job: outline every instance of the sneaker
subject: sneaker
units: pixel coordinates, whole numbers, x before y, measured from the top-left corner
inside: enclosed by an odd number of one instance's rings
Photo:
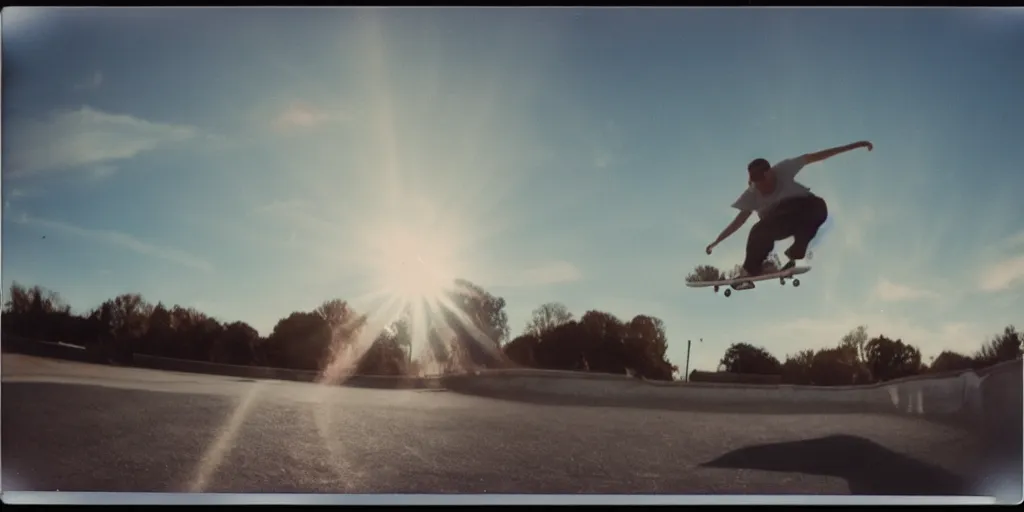
[[[747,289],[754,288],[755,284],[751,281],[741,281],[732,285],[733,289],[739,290],[743,290]],[[752,275],[745,269],[741,269],[740,274],[734,279],[738,279],[736,280],[752,277],[757,277],[756,275]]]
[[[750,277],[757,277],[765,272],[767,265],[766,261],[762,266],[761,271],[756,274],[752,274],[744,268],[740,267],[740,273],[736,278],[738,279]]]
[[[732,288],[736,290],[745,290],[755,288],[755,283],[752,281],[743,281],[732,285]]]

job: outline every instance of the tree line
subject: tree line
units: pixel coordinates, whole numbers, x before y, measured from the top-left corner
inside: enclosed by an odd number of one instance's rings
[[[605,311],[591,310],[576,318],[562,303],[550,302],[536,308],[522,333],[511,340],[505,300],[466,280],[457,280],[441,302],[449,306],[428,308],[422,335],[425,343],[414,343],[411,310],[404,311],[392,322],[371,325],[371,316],[355,310],[345,299],[330,299],[311,311],[295,311],[278,321],[269,335],[263,336],[243,321],[223,322],[191,307],[148,303],[140,294],[122,294],[78,315],[57,293],[40,287],[12,284],[0,316],[3,333],[31,339],[66,342],[99,352],[106,361],[129,365],[136,354],[236,365],[268,366],[288,369],[322,371],[338,358],[353,357],[352,372],[365,375],[423,375],[476,369],[521,367],[623,374],[651,380],[679,379],[679,368],[667,358],[668,341],[662,319],[641,314],[625,321]],[[717,370],[734,374],[775,375],[785,383],[822,386],[864,384],[929,372],[982,368],[1003,361],[1020,359],[1024,338],[1011,324],[972,355],[945,351],[928,363],[922,362],[920,350],[907,342],[882,335],[870,337],[865,326],[857,327],[831,347],[788,355],[781,361],[762,347],[736,342],[726,349]],[[687,279],[724,276],[720,269],[699,265]],[[780,267],[777,256],[769,262]]]
[[[449,306],[427,308],[422,347],[414,354],[411,306],[394,321],[383,325],[370,325],[371,318],[340,298],[328,300],[311,311],[295,311],[278,321],[269,335],[263,337],[245,321],[223,322],[191,307],[148,303],[140,294],[128,293],[109,299],[82,314],[75,314],[58,293],[38,286],[26,287],[13,282],[1,313],[3,333],[36,340],[59,341],[97,351],[110,363],[130,364],[135,354],[236,365],[267,366],[299,370],[321,371],[346,354],[358,354],[352,372],[365,375],[417,375],[487,368],[526,366],[554,369],[629,373],[643,378],[670,380],[678,369],[666,360],[667,340],[661,319],[640,314],[627,323],[606,312],[589,311],[576,321],[561,304],[547,304],[539,307],[524,334],[510,341],[505,300],[468,281],[459,279],[440,302]]]
[[[869,336],[866,326],[858,326],[842,337],[836,345],[818,350],[805,350],[787,356],[781,361],[764,348],[747,343],[735,343],[729,347],[720,362],[719,370],[740,374],[778,375],[782,383],[801,385],[834,386],[872,384],[921,374],[968,370],[978,370],[1002,362],[1021,359],[1024,335],[1009,324],[1003,331],[982,344],[974,354],[964,354],[947,350],[927,362],[922,361],[922,355],[917,347],[900,339],[893,339],[884,335]]]

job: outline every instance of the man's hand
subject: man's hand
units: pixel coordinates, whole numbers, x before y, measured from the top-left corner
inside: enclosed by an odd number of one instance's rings
[[[716,240],[706,247],[706,252],[709,256],[715,247],[721,242],[729,237],[745,223],[750,216],[752,212],[744,210],[739,212],[733,220],[723,231]]]
[[[803,157],[808,164],[822,161],[842,153],[861,147],[866,147],[869,151],[873,150],[873,145],[867,141],[861,141],[844,146],[841,146],[803,155]]]

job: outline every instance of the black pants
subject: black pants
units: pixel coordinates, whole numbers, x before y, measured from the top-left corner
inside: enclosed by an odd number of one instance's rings
[[[774,248],[775,242],[790,237],[794,237],[794,242],[787,252],[789,258],[795,260],[804,258],[808,245],[828,216],[827,204],[824,200],[812,194],[811,195],[787,199],[778,204],[767,216],[754,225],[749,234],[746,249],[746,258],[742,267],[751,275],[762,274],[764,262]]]

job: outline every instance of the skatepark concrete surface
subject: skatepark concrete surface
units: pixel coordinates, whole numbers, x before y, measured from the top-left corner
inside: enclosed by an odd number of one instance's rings
[[[250,493],[577,494],[797,495],[896,496],[996,496],[1000,502],[1015,503],[1021,500],[1020,422],[998,431],[988,419],[986,432],[1003,432],[1002,445],[979,433],[976,424],[938,420],[919,413],[926,393],[885,390],[868,399],[843,399],[871,406],[825,407],[824,400],[805,400],[802,406],[787,407],[764,392],[745,392],[765,403],[729,399],[712,408],[712,400],[681,400],[664,407],[634,391],[598,400],[581,383],[603,379],[545,373],[549,390],[576,388],[557,399],[523,392],[530,372],[507,373],[503,379],[520,381],[501,390],[500,375],[459,377],[446,386],[421,386],[410,389],[379,389],[99,365],[11,353],[2,354],[2,481],[6,501],[18,491]],[[649,385],[635,380],[635,389],[675,390],[692,397],[716,393],[711,386]],[[955,409],[985,415],[984,404],[963,398]],[[874,402],[878,396],[888,396],[906,414],[895,414]],[[1020,406],[1019,389],[999,399]],[[1020,384],[1020,363],[1005,381]],[[970,380],[958,388],[967,397]],[[471,382],[487,382],[475,390]]]

